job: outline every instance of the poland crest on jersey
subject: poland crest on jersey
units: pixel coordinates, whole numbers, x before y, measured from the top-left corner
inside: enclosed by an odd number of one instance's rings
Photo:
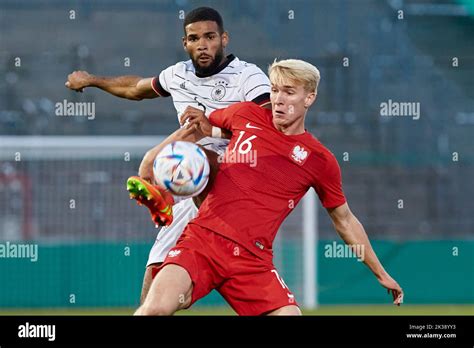
[[[294,146],[290,155],[290,158],[295,162],[300,165],[303,165],[308,157],[308,152],[304,147],[300,145],[295,145],[297,146]]]

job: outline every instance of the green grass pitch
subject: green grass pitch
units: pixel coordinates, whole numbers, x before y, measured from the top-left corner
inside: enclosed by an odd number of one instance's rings
[[[303,310],[303,315],[474,315],[474,304],[472,305],[403,305],[399,307],[391,305],[324,305],[315,310]],[[134,308],[64,308],[60,309],[0,309],[0,315],[130,315],[134,313]],[[188,310],[178,312],[178,315],[236,315],[230,307],[215,307],[197,306]]]

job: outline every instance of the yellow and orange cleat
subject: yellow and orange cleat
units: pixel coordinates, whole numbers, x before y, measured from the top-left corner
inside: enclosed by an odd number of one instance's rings
[[[136,200],[138,205],[145,205],[149,210],[156,227],[163,226],[167,226],[172,223],[173,219],[172,207],[174,203],[174,200],[170,192],[152,184],[147,181],[137,176],[133,176],[127,179],[127,190],[130,194],[130,198]]]

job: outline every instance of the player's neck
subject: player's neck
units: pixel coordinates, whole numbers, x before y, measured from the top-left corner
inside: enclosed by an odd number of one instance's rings
[[[284,134],[289,136],[294,135],[299,135],[305,133],[304,120],[299,121],[301,122],[295,122],[291,124],[286,126],[282,125],[278,125],[274,123],[274,125],[276,129]]]
[[[225,51],[223,55],[223,56],[218,66],[219,67],[225,63],[226,61],[227,63],[228,58],[226,54],[225,55]]]

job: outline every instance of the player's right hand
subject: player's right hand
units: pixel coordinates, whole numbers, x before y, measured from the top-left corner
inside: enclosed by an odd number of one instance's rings
[[[89,86],[91,76],[88,72],[84,71],[74,71],[74,72],[68,75],[68,79],[65,84],[66,87],[79,92],[83,92],[84,88]]]
[[[399,306],[403,303],[404,293],[402,289],[398,283],[390,276],[390,275],[386,274],[384,276],[379,279],[378,280],[381,285],[386,288],[388,293],[392,295],[393,299],[393,304]]]

